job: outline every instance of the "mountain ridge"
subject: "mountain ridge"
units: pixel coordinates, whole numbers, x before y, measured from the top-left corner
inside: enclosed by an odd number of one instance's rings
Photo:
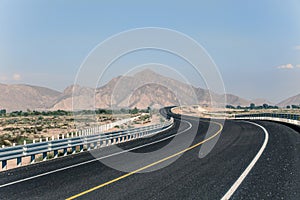
[[[112,79],[101,87],[93,88],[77,85],[71,85],[67,87],[61,92],[44,87],[22,84],[0,84],[0,93],[2,94],[0,98],[0,108],[10,111],[31,109],[32,110],[73,110],[101,108],[145,108],[149,106],[157,108],[164,106],[177,105],[189,105],[194,104],[209,105],[211,96],[215,99],[227,98],[227,104],[238,106],[238,105],[245,106],[254,103],[258,105],[265,103],[270,104],[269,101],[262,99],[249,100],[233,94],[217,94],[206,89],[190,85],[169,77],[166,77],[149,69],[127,76],[119,76]],[[293,104],[300,103],[300,94],[289,98],[277,104],[283,107],[288,103],[293,102]]]

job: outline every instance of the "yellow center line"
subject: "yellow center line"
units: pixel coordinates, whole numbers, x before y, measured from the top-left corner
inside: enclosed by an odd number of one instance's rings
[[[118,181],[135,174],[146,169],[151,167],[168,160],[179,155],[184,153],[195,148],[204,143],[212,139],[218,135],[222,131],[223,127],[224,126],[220,123],[211,121],[211,122],[216,124],[220,126],[220,128],[215,134],[204,140],[196,144],[185,149],[170,156],[164,158],[155,162],[138,169],[134,171],[128,173],[119,177],[104,183],[87,190],[75,195],[68,198],[65,200],[72,200],[79,197],[91,192]]]

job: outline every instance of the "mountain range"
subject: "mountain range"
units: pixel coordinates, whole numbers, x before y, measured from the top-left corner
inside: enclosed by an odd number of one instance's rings
[[[177,80],[163,76],[151,70],[146,69],[131,76],[119,76],[114,78],[106,84],[97,88],[91,88],[78,85],[73,85],[68,87],[62,92],[56,91],[48,88],[21,84],[14,84],[10,85],[4,84],[0,84],[0,109],[6,109],[7,111],[26,110],[28,109],[33,110],[76,110],[100,108],[146,108],[149,106],[155,108],[172,105],[190,105],[195,104],[206,105],[210,106],[211,96],[215,99],[221,99],[226,97],[228,104],[236,106],[239,105],[244,106],[253,103],[260,105],[264,103],[273,104],[267,100],[261,99],[248,100],[232,94],[228,94],[224,95],[211,92],[205,89],[195,87]],[[277,104],[282,107],[288,105],[300,103],[300,94],[287,99]]]

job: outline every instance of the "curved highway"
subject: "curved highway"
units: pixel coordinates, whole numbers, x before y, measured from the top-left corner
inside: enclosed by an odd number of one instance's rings
[[[265,121],[255,121],[251,123],[244,121],[237,121],[227,120],[223,126],[217,121],[211,123],[211,135],[206,135],[210,120],[174,115],[167,109],[162,112],[166,115],[173,116],[175,120],[174,128],[168,131],[149,138],[140,139],[117,145],[121,148],[107,147],[74,155],[59,158],[44,162],[18,168],[0,173],[0,199],[129,199],[223,199],[285,199],[300,199],[300,135],[296,128],[277,123]],[[205,145],[217,141],[211,152],[203,158],[199,158],[199,151]],[[121,171],[105,165],[107,163],[127,171]],[[136,153],[127,156],[127,152]]]

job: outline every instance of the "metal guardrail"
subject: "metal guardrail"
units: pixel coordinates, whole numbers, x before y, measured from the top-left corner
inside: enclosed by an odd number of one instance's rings
[[[84,135],[76,137],[48,141],[36,143],[26,144],[17,146],[2,148],[0,150],[0,161],[2,161],[2,170],[7,169],[7,160],[17,159],[17,166],[22,166],[22,157],[31,156],[30,163],[34,163],[36,160],[36,155],[42,154],[42,159],[47,161],[48,152],[54,152],[54,158],[58,157],[59,151],[61,149],[64,156],[68,154],[68,149],[72,149],[72,154],[76,153],[76,147],[79,147],[79,151],[82,152],[86,148],[89,152],[89,150],[103,147],[120,143],[125,142],[144,137],[148,136],[167,130],[173,126],[173,119],[171,118],[170,120],[164,123],[137,128],[131,129],[115,132],[102,133],[91,135]]]
[[[234,118],[237,119],[263,120],[270,120],[275,121],[288,123],[298,125],[300,125],[300,115],[295,114],[279,113],[258,113],[254,114],[245,114],[235,115]]]

